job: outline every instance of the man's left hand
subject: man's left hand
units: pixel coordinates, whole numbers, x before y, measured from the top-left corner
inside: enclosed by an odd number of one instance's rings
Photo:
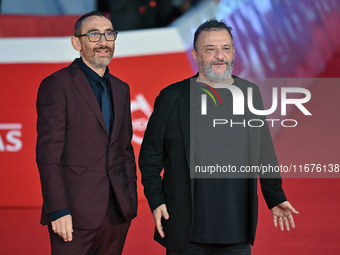
[[[293,219],[293,214],[299,214],[299,212],[295,210],[293,206],[287,201],[284,202],[276,206],[271,209],[273,217],[273,221],[274,227],[277,227],[278,224],[280,229],[283,232],[285,227],[286,231],[290,231],[290,227],[295,229],[294,217]]]

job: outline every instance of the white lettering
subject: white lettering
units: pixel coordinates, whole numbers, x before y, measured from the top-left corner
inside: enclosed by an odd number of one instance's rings
[[[22,142],[20,139],[20,138],[22,134],[20,130],[12,130],[14,131],[9,131],[6,136],[7,142],[10,143],[6,145],[6,151],[10,152],[14,152],[19,151],[22,149]]]
[[[132,141],[136,143],[137,144],[141,144],[143,139],[142,133],[137,135],[136,132],[144,132],[146,128],[148,120],[152,112],[152,108],[146,99],[143,94],[137,94],[134,100],[131,101],[131,115],[135,112],[140,111],[147,117],[145,118],[137,118],[135,119],[133,115],[132,117],[133,133]]]
[[[281,113],[282,115],[286,115],[286,108],[287,104],[294,104],[306,115],[313,115],[301,104],[308,102],[311,98],[311,93],[307,89],[301,88],[293,88],[285,87],[280,89],[282,90],[281,94]],[[301,93],[305,94],[305,98],[287,99],[287,98],[287,93]]]
[[[21,150],[23,146],[23,144],[21,140],[22,133],[21,128],[22,130],[22,124],[20,123],[1,123],[0,126],[0,130],[7,130],[2,132],[2,137],[0,134],[0,152],[16,152]]]
[[[299,124],[298,123],[296,120],[292,119],[284,119],[286,120],[282,120],[281,125],[284,127],[295,127]],[[289,125],[291,126],[287,125],[283,124],[286,122],[289,122],[287,121],[294,122],[295,125]]]
[[[5,150],[5,146],[2,139],[1,134],[0,137],[0,152],[6,151]]]
[[[252,119],[248,121],[248,126],[253,127],[262,127],[264,125],[264,121],[260,119]],[[253,125],[249,124],[252,122],[260,122],[260,125]]]
[[[278,95],[277,88],[275,87],[273,87],[272,100],[272,105],[270,109],[266,110],[259,110],[254,108],[253,103],[253,92],[252,88],[248,88],[248,107],[251,112],[257,115],[269,115],[273,113],[277,108],[278,102]]]
[[[216,127],[217,124],[227,124],[228,122],[228,120],[224,119],[214,119],[213,122],[213,127]]]
[[[244,128],[246,126],[246,122],[244,118],[242,122],[234,122],[231,118],[230,123],[231,122],[230,124],[232,124],[229,126],[233,127],[233,124],[243,125]]]
[[[287,113],[286,108],[288,104],[293,104],[301,110],[304,115],[313,115],[302,105],[308,102],[311,98],[311,93],[307,89],[301,88],[287,87],[281,87],[281,115],[286,115]],[[242,90],[235,86],[235,85],[215,84],[215,88],[221,88],[230,90],[233,98],[233,115],[244,115],[244,96]],[[255,109],[253,99],[253,92],[252,88],[247,88],[248,98],[247,102],[249,111],[256,115],[269,115],[275,112],[277,108],[278,104],[278,88],[273,87],[272,96],[272,104],[270,108],[266,110],[261,110]],[[202,93],[201,100],[201,115],[207,115],[207,95]],[[287,99],[287,93],[301,93],[305,95],[305,97],[301,98]]]

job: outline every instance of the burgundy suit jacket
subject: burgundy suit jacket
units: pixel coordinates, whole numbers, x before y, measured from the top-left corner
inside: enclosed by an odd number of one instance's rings
[[[136,170],[134,154],[131,143],[132,133],[129,89],[128,85],[110,74],[110,83],[113,101],[114,120],[110,139],[108,137],[100,107],[98,102],[87,79],[76,61],[68,66],[45,78],[40,85],[37,98],[37,134],[36,159],[40,175],[43,197],[43,204],[41,220],[41,224],[50,224],[48,214],[61,209],[70,209],[74,227],[86,229],[94,229],[99,227],[103,220],[107,209],[109,198],[109,181],[111,181],[121,213],[128,221],[136,217],[137,205],[136,178]]]

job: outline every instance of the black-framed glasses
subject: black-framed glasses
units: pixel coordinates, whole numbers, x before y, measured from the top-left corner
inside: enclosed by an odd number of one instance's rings
[[[97,42],[101,40],[101,39],[104,34],[105,39],[108,41],[115,41],[117,37],[118,32],[116,30],[115,32],[111,31],[110,32],[106,32],[102,33],[98,32],[91,32],[84,34],[82,34],[75,37],[88,36],[89,41],[93,42]]]

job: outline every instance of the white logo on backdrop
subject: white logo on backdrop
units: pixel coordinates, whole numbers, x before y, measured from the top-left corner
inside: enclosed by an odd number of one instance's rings
[[[0,152],[17,152],[21,150],[23,146],[23,144],[21,140],[22,132],[22,124],[20,123],[5,123],[1,124],[0,122]]]
[[[133,136],[132,141],[136,143],[137,144],[141,144],[143,139],[143,132],[145,131],[147,124],[149,118],[152,112],[152,108],[151,106],[145,98],[143,94],[136,94],[135,99],[131,101],[131,114],[135,113],[135,116],[138,111],[145,115],[141,117],[136,117],[132,116]]]

